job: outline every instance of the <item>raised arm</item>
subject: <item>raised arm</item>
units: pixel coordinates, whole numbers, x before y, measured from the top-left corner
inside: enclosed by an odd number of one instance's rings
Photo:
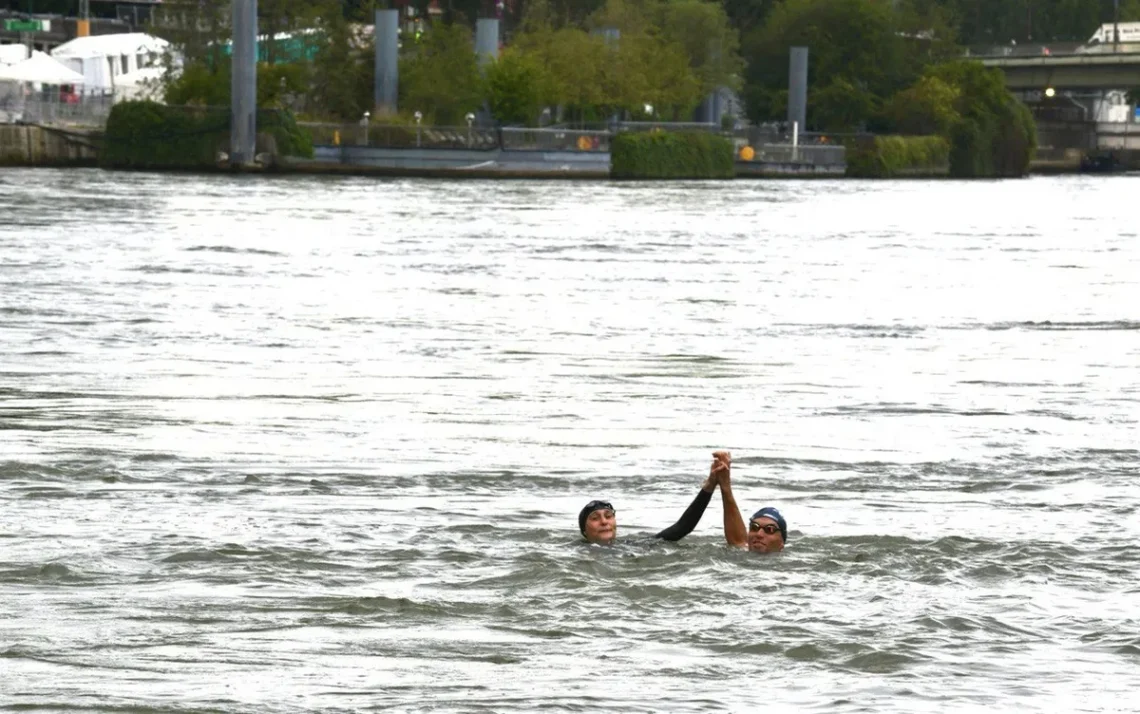
[[[725,539],[729,545],[740,547],[747,547],[747,531],[743,518],[733,495],[730,478],[730,469],[731,457],[728,452],[719,451],[714,453],[713,472],[716,476],[720,486],[722,498],[723,518]]]
[[[673,542],[678,541],[693,531],[698,524],[711,499],[712,494],[716,487],[718,480],[710,470],[710,475],[706,478],[696,496],[677,522],[656,535],[657,538]]]

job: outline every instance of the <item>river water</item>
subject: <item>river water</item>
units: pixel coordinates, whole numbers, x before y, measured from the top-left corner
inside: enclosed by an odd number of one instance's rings
[[[1052,178],[975,183],[819,181],[636,184],[220,177],[6,169],[0,184],[0,708],[61,711],[938,711],[1130,711],[1140,683],[1140,246],[1133,207],[1140,177]],[[791,537],[783,554],[759,556],[725,547],[718,494],[694,533],[676,545],[639,538],[671,524],[690,501],[718,448],[733,451],[735,495],[745,513],[774,504],[788,517]],[[595,496],[615,502],[623,545],[585,546],[577,535],[577,510]]]

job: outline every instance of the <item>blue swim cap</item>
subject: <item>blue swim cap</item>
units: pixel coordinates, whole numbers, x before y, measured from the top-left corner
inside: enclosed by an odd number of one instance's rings
[[[764,517],[775,521],[779,528],[783,542],[787,542],[787,527],[785,519],[775,507],[764,507],[753,514],[750,520],[755,520]]]

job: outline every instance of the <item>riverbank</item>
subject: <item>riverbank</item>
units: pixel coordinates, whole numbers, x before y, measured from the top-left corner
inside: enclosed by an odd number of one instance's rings
[[[47,166],[51,167],[72,166],[92,166],[96,165],[98,133],[89,130],[63,129],[33,125],[0,125],[0,166]]]
[[[491,149],[386,148],[353,146],[316,146],[313,158],[278,157],[264,165],[243,167],[242,171],[254,172],[466,179],[560,179],[606,180],[610,178],[610,154],[606,151],[546,151]],[[97,164],[100,133],[92,130],[59,128],[34,125],[0,125],[0,166],[91,167]],[[826,178],[845,178],[845,165],[827,165],[786,161],[739,161],[735,163],[737,179]],[[1078,151],[1034,159],[1030,165],[1030,175],[1048,175],[1090,173],[1089,166]],[[921,170],[899,178],[946,178],[949,171]],[[215,167],[203,167],[203,171],[225,172],[232,170],[223,164]],[[1134,161],[1126,161],[1120,168],[1127,169]]]

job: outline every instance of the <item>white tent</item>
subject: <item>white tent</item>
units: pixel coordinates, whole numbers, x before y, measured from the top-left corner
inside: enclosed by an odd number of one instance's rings
[[[83,74],[86,79],[87,91],[110,93],[118,83],[120,77],[130,74],[142,68],[161,64],[161,57],[171,51],[169,41],[143,33],[121,33],[119,34],[97,35],[76,38],[55,48],[52,52],[52,56],[62,61],[72,69]]]
[[[14,64],[28,59],[28,49],[26,45],[20,44],[0,44],[0,65]]]
[[[45,53],[38,51],[34,51],[31,57],[21,62],[10,65],[0,66],[0,81],[28,82],[51,85],[72,85],[81,84],[85,81],[84,76],[74,71]]]

